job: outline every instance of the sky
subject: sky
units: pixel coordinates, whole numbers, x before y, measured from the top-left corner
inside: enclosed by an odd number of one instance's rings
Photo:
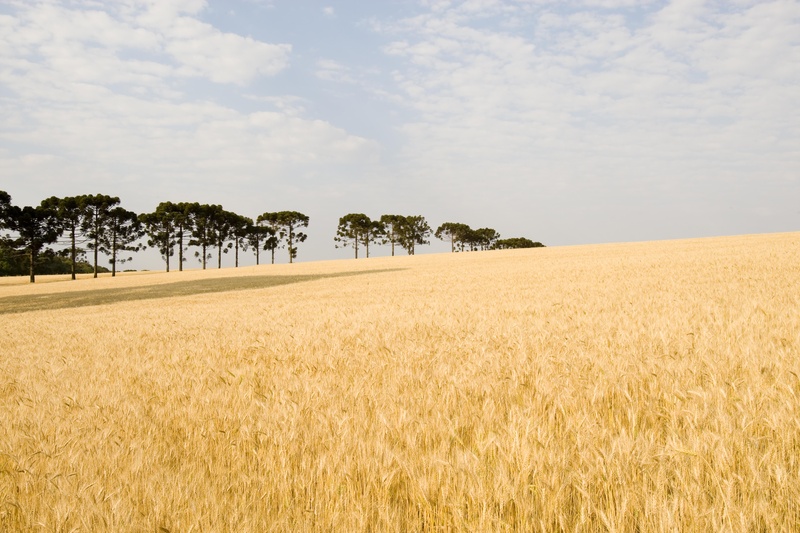
[[[298,261],[350,258],[353,251],[333,247],[338,218],[347,213],[424,215],[433,229],[447,221],[497,229],[502,237],[524,236],[551,246],[698,237],[800,230],[800,3],[796,0],[390,0],[366,2],[362,0],[0,0],[0,185],[17,205],[37,205],[44,197],[102,193],[120,197],[123,206],[138,213],[152,211],[162,200],[212,203],[253,218],[266,211],[295,210],[310,216],[309,239],[298,247]],[[146,255],[135,260],[132,268],[159,268],[160,259]],[[450,245],[434,240],[417,253],[445,252]],[[372,248],[373,255],[388,255],[388,247]]]

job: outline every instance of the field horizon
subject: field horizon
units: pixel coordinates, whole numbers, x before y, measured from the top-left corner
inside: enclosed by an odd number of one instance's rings
[[[204,270],[124,273],[66,282],[51,277],[33,284],[0,279],[0,531],[620,531],[792,531],[800,525],[800,236],[789,233],[323,261]]]

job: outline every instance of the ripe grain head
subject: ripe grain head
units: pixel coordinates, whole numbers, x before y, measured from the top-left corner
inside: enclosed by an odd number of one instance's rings
[[[118,279],[127,287],[224,276],[315,275],[302,283],[3,315],[0,336],[0,503],[0,529],[315,531],[502,530],[783,530],[800,526],[800,360],[800,234],[373,259],[232,270],[134,276]],[[368,270],[364,275],[329,276]]]

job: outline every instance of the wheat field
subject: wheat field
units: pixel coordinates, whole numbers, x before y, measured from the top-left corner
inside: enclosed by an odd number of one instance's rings
[[[692,240],[433,255],[120,276],[28,285],[6,279],[0,286],[0,532],[139,531],[143,532],[234,531],[800,531],[800,233]]]

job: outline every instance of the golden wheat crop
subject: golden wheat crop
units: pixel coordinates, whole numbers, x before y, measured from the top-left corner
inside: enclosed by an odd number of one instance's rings
[[[0,292],[0,531],[798,531],[800,522],[800,233],[714,239],[401,257],[103,278],[32,286],[3,284]],[[142,287],[225,277],[217,292],[158,299],[157,291],[144,298],[88,306],[102,290]],[[312,276],[278,285],[241,289],[238,276]],[[62,304],[36,311],[14,312],[14,297],[37,298],[50,295]]]

